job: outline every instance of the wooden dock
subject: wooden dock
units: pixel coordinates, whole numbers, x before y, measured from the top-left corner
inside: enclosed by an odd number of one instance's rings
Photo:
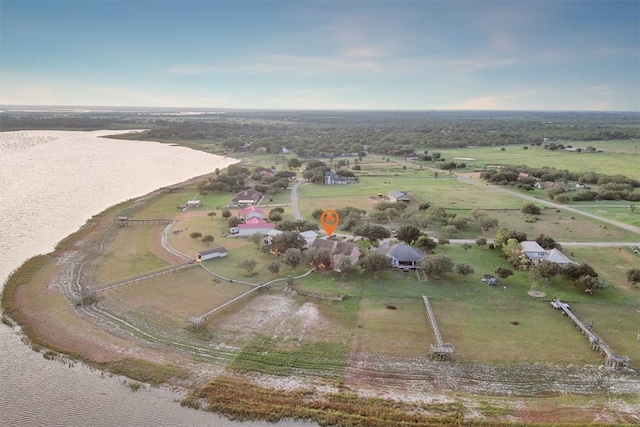
[[[435,337],[436,344],[430,345],[430,358],[438,360],[455,360],[455,354],[453,345],[449,343],[445,343],[442,337],[434,314],[428,297],[429,296],[423,295],[423,299],[428,317]]]
[[[551,301],[551,305],[556,309],[562,310],[563,314],[567,315],[576,326],[588,339],[592,350],[601,352],[605,357],[605,363],[607,367],[611,367],[615,369],[619,369],[628,368],[630,360],[627,356],[617,356],[610,347],[594,332],[590,326],[580,321],[570,309],[569,304],[563,302],[557,299]]]

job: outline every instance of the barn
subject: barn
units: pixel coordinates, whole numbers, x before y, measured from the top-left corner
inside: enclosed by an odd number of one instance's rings
[[[218,247],[203,251],[197,253],[197,261],[199,262],[219,257],[223,257],[227,255],[227,250],[223,247]]]

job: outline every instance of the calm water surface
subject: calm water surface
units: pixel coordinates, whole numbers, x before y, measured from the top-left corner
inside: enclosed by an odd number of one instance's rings
[[[80,132],[48,131],[0,132],[0,283],[4,283],[9,274],[29,257],[51,251],[57,242],[75,231],[93,215],[121,201],[141,196],[158,188],[186,180],[232,164],[235,160],[192,150],[153,142],[123,141],[102,138],[98,136],[118,133],[114,131]],[[59,362],[48,361],[22,343],[19,332],[0,324],[0,425],[5,426],[46,426],[57,427],[86,426],[106,427],[121,426],[184,426],[267,427],[275,424],[260,422],[237,423],[209,413],[182,408],[175,401],[180,395],[161,389],[150,389],[134,393],[124,385],[122,378],[112,378],[78,364],[72,367]],[[284,421],[276,426],[287,427],[316,424]]]

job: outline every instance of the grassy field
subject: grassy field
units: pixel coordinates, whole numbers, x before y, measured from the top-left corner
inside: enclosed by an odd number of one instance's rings
[[[433,152],[439,152],[448,161],[465,162],[469,168],[483,169],[486,164],[493,165],[498,164],[525,165],[536,167],[550,166],[559,169],[567,169],[571,171],[590,172],[613,175],[617,174],[623,171],[626,176],[640,180],[640,169],[637,164],[637,160],[640,155],[640,141],[563,142],[557,141],[563,144],[581,148],[592,146],[603,152],[590,154],[569,152],[562,150],[546,150],[542,147],[529,147],[525,150],[522,146],[506,146],[503,152],[501,147],[479,147],[459,149],[434,149]],[[454,160],[457,158],[471,158],[474,160]],[[426,162],[423,164],[429,166],[432,162]]]

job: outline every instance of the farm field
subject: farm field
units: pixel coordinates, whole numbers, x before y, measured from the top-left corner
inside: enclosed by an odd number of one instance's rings
[[[589,145],[603,151],[599,153],[574,153],[561,150],[549,150],[542,147],[537,147],[512,145],[501,147],[480,147],[457,149],[437,149],[431,150],[439,152],[448,161],[465,162],[469,168],[483,169],[485,165],[527,165],[533,167],[541,167],[548,166],[560,169],[567,169],[571,171],[592,172],[610,175],[621,173],[631,178],[640,179],[640,168],[637,160],[640,155],[640,141],[629,140],[631,141],[603,141],[577,142],[555,141],[556,144],[570,145],[584,149]],[[470,158],[474,160],[455,160],[456,157],[461,158]],[[424,166],[429,166],[432,162],[425,162]]]

